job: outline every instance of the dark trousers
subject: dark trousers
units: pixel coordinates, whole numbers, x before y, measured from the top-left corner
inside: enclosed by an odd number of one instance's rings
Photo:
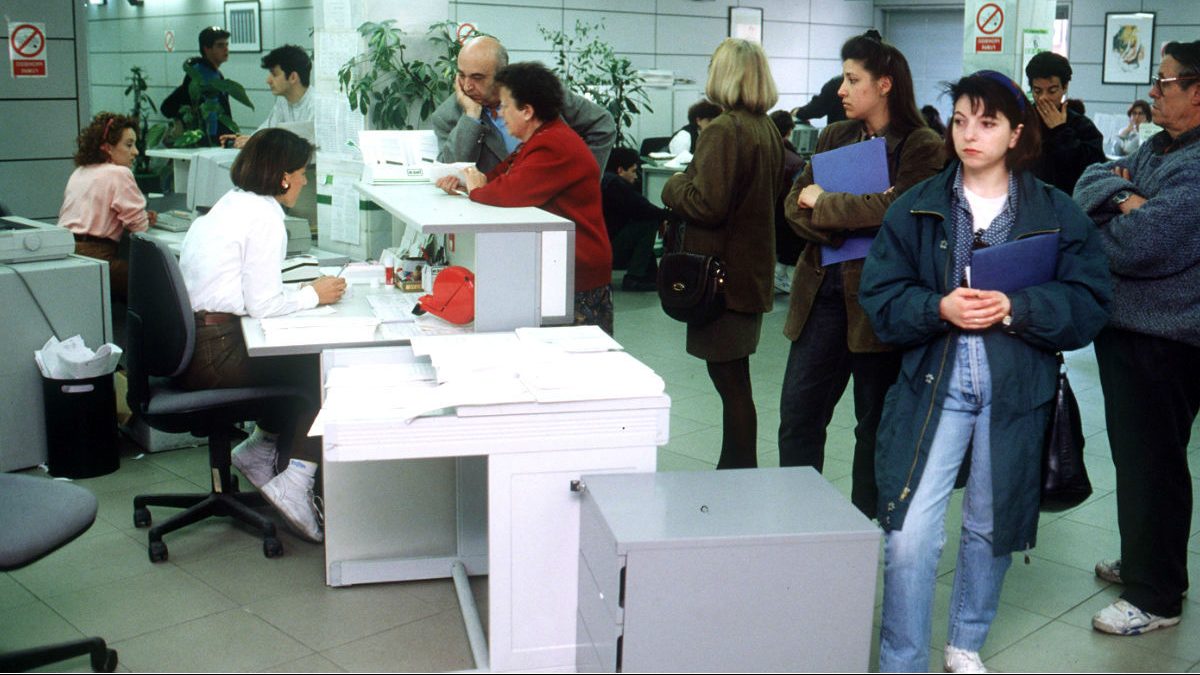
[[[1144,611],[1168,617],[1181,614],[1181,595],[1188,589],[1187,552],[1193,503],[1192,484],[1186,455],[1191,429],[1200,408],[1200,347],[1148,335],[1107,327],[1094,341],[1105,404],[1107,431],[1117,478],[1118,525],[1121,536],[1121,573],[1125,586],[1121,597]]]
[[[854,380],[855,430],[855,447],[852,471],[852,503],[870,518],[877,515],[877,490],[874,471],[875,439],[887,390],[897,380],[901,359],[901,352],[851,353],[847,343],[847,317],[840,273],[832,272],[826,274],[800,336],[791,346],[785,373],[780,404],[779,455],[781,466],[812,466],[822,472],[825,451],[826,429],[851,376]]]
[[[279,448],[287,457],[320,463],[322,438],[307,435],[319,409],[320,394],[319,355],[304,355],[254,358],[248,355],[238,319],[223,324],[207,326],[197,325],[194,354],[188,368],[179,378],[180,385],[193,390],[274,385],[291,385],[304,391],[310,399],[306,405],[284,404],[256,422],[264,431],[280,434]]]
[[[610,238],[611,242],[614,269],[626,269],[628,275],[636,279],[651,280],[656,279],[657,267],[653,250],[659,223],[652,220],[634,220],[627,223]]]

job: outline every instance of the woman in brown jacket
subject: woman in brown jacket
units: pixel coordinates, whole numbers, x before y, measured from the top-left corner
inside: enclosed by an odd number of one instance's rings
[[[723,403],[723,437],[718,469],[756,467],[757,420],[750,383],[749,356],[757,349],[763,314],[772,308],[774,261],[774,203],[783,188],[780,173],[783,149],[781,137],[766,113],[779,99],[765,54],[759,46],[743,39],[725,39],[712,55],[705,95],[724,110],[699,136],[694,157],[686,172],[673,176],[663,188],[662,202],[687,218],[689,224],[684,243],[686,251],[718,256],[726,266],[726,312],[710,325],[687,328],[687,352],[706,361],[708,372]]]
[[[870,518],[876,514],[874,463],[875,436],[887,390],[897,377],[901,356],[877,339],[857,298],[862,258],[822,265],[822,247],[840,247],[849,235],[874,235],[891,203],[908,188],[940,171],[944,163],[941,137],[927,127],[915,104],[911,74],[904,55],[872,32],[847,40],[842,49],[844,79],[838,92],[849,119],[825,127],[815,148],[818,153],[877,137],[885,138],[890,186],[886,192],[860,195],[826,192],[814,180],[810,163],[797,180],[784,205],[789,224],[806,243],[795,270],[784,334],[792,341],[781,394],[779,440],[780,466],[812,466],[822,471],[827,427],[850,378],[853,374],[856,424],[851,501]]]

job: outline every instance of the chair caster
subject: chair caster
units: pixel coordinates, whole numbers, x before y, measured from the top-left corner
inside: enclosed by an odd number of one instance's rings
[[[274,537],[266,537],[263,541],[263,553],[266,558],[274,558],[282,556],[284,552],[282,544],[278,538]]]
[[[135,509],[133,517],[134,525],[137,528],[141,528],[150,527],[152,520],[152,518],[148,508],[143,507]]]
[[[149,558],[152,563],[165,562],[168,558],[168,552],[165,543],[158,541],[152,541],[149,545],[148,554],[149,552]]]
[[[91,656],[91,667],[93,672],[101,672],[110,673],[115,672],[118,662],[118,655],[115,649],[106,648],[102,654],[94,653]]]

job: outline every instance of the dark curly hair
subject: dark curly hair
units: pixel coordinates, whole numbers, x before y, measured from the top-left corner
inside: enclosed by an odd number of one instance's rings
[[[111,157],[100,147],[106,143],[113,147],[118,144],[126,128],[133,129],[137,133],[139,122],[135,117],[108,112],[101,112],[94,117],[90,124],[81,131],[77,140],[77,151],[74,157],[74,164],[78,166],[107,163]]]
[[[562,84],[555,74],[539,62],[522,62],[509,64],[495,74],[495,83],[508,89],[515,103],[520,107],[527,105],[531,106],[535,117],[542,122],[548,122],[558,118],[562,111],[564,96]]]

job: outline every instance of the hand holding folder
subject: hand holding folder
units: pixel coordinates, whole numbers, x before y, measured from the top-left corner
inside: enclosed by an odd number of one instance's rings
[[[859,195],[885,192],[890,186],[885,141],[882,137],[869,140],[813,155],[812,162],[814,182],[826,191]],[[840,247],[821,246],[821,264],[825,266],[845,261],[866,258],[874,235],[849,236]]]
[[[1031,286],[1055,280],[1058,255],[1059,233],[1055,231],[1032,235],[994,246],[978,249],[972,252],[969,270],[969,283],[972,288],[984,290],[994,290],[1009,294]]]

